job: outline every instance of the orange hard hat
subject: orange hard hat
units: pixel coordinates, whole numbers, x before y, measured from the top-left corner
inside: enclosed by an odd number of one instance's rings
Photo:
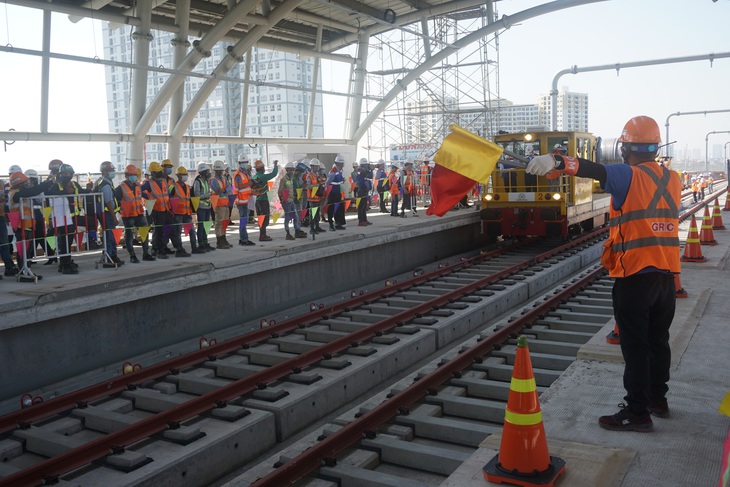
[[[11,187],[14,187],[26,182],[29,178],[21,172],[19,171],[18,171],[11,174],[9,179],[9,183]]]
[[[624,127],[618,142],[633,144],[659,144],[661,141],[660,129],[657,123],[653,118],[646,116],[637,116],[629,120]]]
[[[134,164],[130,164],[126,166],[125,169],[124,173],[126,174],[135,175],[138,173],[138,169]]]
[[[256,169],[263,168],[264,168],[264,164],[262,160],[261,161],[260,159],[255,161],[254,166]]]

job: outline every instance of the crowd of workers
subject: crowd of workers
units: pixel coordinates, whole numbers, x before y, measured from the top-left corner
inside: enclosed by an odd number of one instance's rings
[[[247,225],[258,225],[258,242],[269,242],[273,238],[266,232],[272,218],[284,217],[285,240],[308,237],[304,227],[312,234],[324,233],[323,222],[329,224],[329,231],[346,230],[345,212],[351,202],[357,207],[358,226],[369,226],[368,213],[372,206],[395,217],[417,216],[417,197],[427,207],[431,167],[429,158],[417,164],[412,160],[386,163],[383,159],[373,163],[364,158],[354,162],[349,176],[344,174],[345,158],[339,154],[328,172],[317,158],[288,162],[280,175],[278,160],[273,162],[273,169],[268,173],[262,159],[251,163],[243,153],[238,159],[235,171],[222,161],[198,164],[195,179],[190,181],[187,169],[181,165],[175,169],[172,161],[151,162],[145,172],[133,164],[125,167],[120,184],[114,184],[118,176],[112,163],[107,160],[100,165],[101,176],[95,183],[89,179],[84,188],[76,181],[73,167],[56,159],[49,163],[49,176],[42,181],[36,170],[10,166],[10,175],[0,200],[0,253],[5,265],[4,276],[14,276],[38,257],[46,258],[45,265],[58,263],[58,272],[65,274],[78,274],[78,266],[72,259],[72,248],[103,249],[102,258],[105,264],[117,267],[124,264],[117,251],[118,244],[126,249],[131,263],[201,254],[234,246],[227,240],[227,226],[237,221],[240,247],[256,245],[249,236]],[[183,247],[183,232],[189,235],[190,251]],[[212,246],[207,237],[212,227],[217,242]],[[135,244],[143,249],[140,257],[135,250]],[[84,244],[77,236],[85,231]]]
[[[706,174],[692,175],[688,172],[683,174],[684,179],[683,183],[685,188],[689,188],[692,192],[693,196],[693,202],[696,203],[705,199],[705,195],[706,191],[713,192],[714,180],[711,174]]]

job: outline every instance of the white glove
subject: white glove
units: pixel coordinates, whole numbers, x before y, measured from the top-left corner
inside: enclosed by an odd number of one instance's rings
[[[541,176],[545,175],[555,168],[556,162],[552,155],[542,155],[534,157],[528,164],[526,168],[526,173]]]

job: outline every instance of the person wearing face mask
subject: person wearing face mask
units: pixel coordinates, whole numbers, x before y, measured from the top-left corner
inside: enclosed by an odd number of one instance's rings
[[[49,189],[45,192],[46,196],[65,196],[51,198],[52,212],[52,218],[56,233],[58,254],[62,256],[59,259],[59,272],[66,274],[75,274],[79,272],[78,265],[74,263],[70,255],[63,255],[70,253],[70,247],[76,232],[76,220],[80,213],[80,198],[76,195],[87,193],[77,182],[73,180],[74,170],[69,164],[64,164],[60,167],[56,183],[51,185]]]
[[[227,240],[224,228],[224,222],[230,219],[229,204],[229,187],[225,174],[225,164],[221,161],[217,160],[213,164],[214,177],[210,179],[210,184],[211,192],[218,196],[215,205],[215,231],[217,242],[216,249],[229,249],[232,247]]]
[[[119,258],[117,254],[117,243],[113,231],[119,223],[116,214],[119,210],[119,205],[114,193],[114,185],[113,181],[116,176],[113,164],[109,161],[103,161],[100,166],[100,171],[102,176],[95,185],[94,192],[102,194],[100,204],[97,210],[105,237],[106,244],[105,249],[106,259],[112,264],[116,264],[117,267],[123,265],[124,261]]]
[[[604,246],[601,262],[614,280],[612,295],[614,312],[621,340],[621,349],[625,364],[623,379],[626,395],[616,414],[599,417],[599,426],[607,430],[648,432],[653,430],[652,415],[665,419],[671,414],[666,397],[671,363],[669,329],[674,317],[676,301],[674,275],[680,273],[680,245],[678,235],[681,183],[677,173],[657,163],[655,159],[661,142],[660,130],[655,120],[646,116],[637,116],[627,122],[619,139],[624,164],[602,165],[584,159],[558,154],[537,156],[526,166],[526,172],[539,176],[564,174],[598,180],[602,188],[611,195],[610,207],[609,236]]]
[[[190,186],[187,185],[188,175],[187,169],[181,165],[176,170],[177,181],[170,186],[169,190],[171,201],[177,199],[177,204],[173,207],[174,217],[174,226],[173,231],[177,236],[176,238],[181,240],[182,231],[185,225],[189,224],[191,229],[189,233],[192,254],[203,254],[207,252],[203,249],[198,247],[197,243],[196,232],[192,230],[192,215],[191,192]]]
[[[165,253],[165,232],[169,235],[175,249],[174,253],[175,257],[190,257],[190,254],[183,249],[180,236],[171,231],[174,221],[168,188],[168,184],[165,178],[165,173],[162,167],[159,163],[152,161],[149,167],[152,174],[152,178],[141,185],[142,194],[149,200],[154,200],[154,205],[151,213],[154,225],[153,238],[153,257],[157,249],[157,258],[162,259],[168,259],[167,251]]]
[[[205,222],[211,221],[211,201],[210,199],[211,193],[209,181],[211,174],[210,165],[200,162],[197,167],[197,175],[194,181],[192,194],[199,198],[199,202],[197,212],[197,218],[198,222],[197,235],[199,247],[208,252],[217,250],[208,243],[208,231],[205,227]]]
[[[234,172],[232,180],[232,185],[235,195],[235,204],[239,213],[239,245],[244,246],[253,246],[255,245],[249,238],[246,226],[248,218],[248,212],[249,202],[252,192],[251,185],[250,162],[248,158],[245,154],[240,154],[238,161],[238,169]]]
[[[133,247],[134,229],[145,229],[140,232],[141,243],[143,251],[143,260],[148,261],[155,261],[155,257],[151,256],[148,249],[148,235],[149,227],[145,213],[145,209],[142,197],[141,188],[139,182],[138,168],[135,165],[131,164],[125,167],[124,173],[125,179],[115,190],[115,195],[120,207],[120,211],[125,232],[125,246],[130,256],[130,262],[135,263],[141,262],[136,255]]]
[[[174,169],[174,165],[169,159],[165,159],[160,163],[163,169],[163,176],[168,188],[168,192],[170,187],[174,185],[176,179],[173,177]],[[170,239],[171,232],[166,230],[163,234],[163,246],[162,248],[165,253],[169,255],[173,255],[174,253],[168,246]]]
[[[45,191],[51,187],[54,181],[50,179],[38,185],[34,184],[29,177],[18,171],[10,174],[10,188],[8,192],[8,208],[10,212],[17,212],[21,213],[18,227],[13,229],[17,239],[25,241],[23,248],[28,260],[28,264],[30,267],[35,241],[36,215],[34,214],[33,199],[26,199],[21,203],[21,198],[31,198],[40,195]],[[18,264],[21,260],[19,256]],[[23,244],[19,241],[18,245]],[[41,221],[43,221],[42,214]]]
[[[264,217],[260,224],[260,232],[259,241],[272,241],[271,237],[267,235],[266,231],[270,218],[270,208],[268,196],[268,181],[276,177],[278,173],[278,160],[273,161],[274,167],[271,173],[265,174],[265,167],[263,161],[259,159],[255,161],[254,165],[256,173],[252,176],[252,193],[256,198],[256,214]]]

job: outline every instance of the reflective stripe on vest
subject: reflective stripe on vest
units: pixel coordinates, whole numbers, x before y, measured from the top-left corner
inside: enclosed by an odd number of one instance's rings
[[[133,190],[126,181],[120,184],[122,192],[122,197],[120,213],[122,217],[129,218],[144,215],[145,210],[141,195],[141,189],[139,184],[133,183]]]
[[[151,179],[150,181],[150,192],[151,196],[155,201],[153,211],[171,211],[171,206],[169,200],[169,194],[167,190],[166,183],[163,179],[159,184],[156,181]]]
[[[251,179],[249,175],[239,169],[234,174],[233,180],[236,191],[236,197],[235,204],[241,206],[246,206],[252,193],[251,184]]]
[[[223,196],[219,196],[216,205],[218,207],[227,207],[229,202],[227,195]],[[224,178],[220,178],[214,177],[213,179],[219,183],[219,186],[225,195],[227,187],[227,183]]]
[[[190,196],[189,191],[189,187],[184,183],[178,181],[174,183],[175,187],[175,195],[178,199],[177,207],[173,213],[180,215],[192,215],[192,209]]]
[[[34,226],[32,202],[29,198],[21,204],[21,202],[14,202],[14,195],[18,193],[19,189],[17,189],[10,189],[8,193],[9,200],[8,207],[10,212],[20,212],[22,207],[21,225],[23,229],[32,230]]]
[[[308,173],[304,176],[308,182],[307,198],[309,202],[317,203],[321,201],[321,196],[316,195],[319,189],[318,187],[316,192],[311,190],[316,186],[321,186],[317,183],[319,182],[317,176],[313,173]]]
[[[609,224],[610,228],[609,240],[604,244],[602,263],[609,271],[611,277],[626,277],[634,274],[647,267],[651,267],[676,273],[680,272],[678,225],[678,211],[681,188],[681,183],[677,174],[655,163],[651,162],[632,167],[632,178],[626,200],[620,209],[615,210],[611,203]]]

